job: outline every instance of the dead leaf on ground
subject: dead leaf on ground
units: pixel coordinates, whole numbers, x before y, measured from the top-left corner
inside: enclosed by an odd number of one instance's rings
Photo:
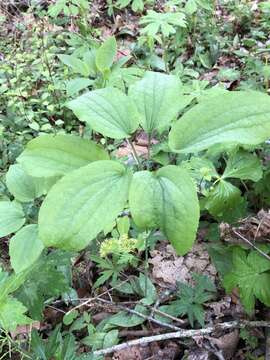
[[[186,256],[177,256],[172,246],[163,241],[150,253],[151,257],[149,263],[153,265],[152,272],[152,276],[156,283],[158,283],[161,287],[165,287],[169,285],[175,285],[176,281],[189,282],[192,280],[192,272],[203,274],[208,276],[214,280],[217,273],[215,267],[211,264],[209,255],[202,244],[195,244],[192,250]]]
[[[105,360],[110,360],[108,359],[115,360],[144,360],[150,357],[151,355],[151,351],[149,346],[148,344],[145,346],[136,346],[128,347],[125,349],[115,352],[112,358],[108,358]]]
[[[188,360],[210,360],[212,359],[211,355],[208,350],[202,349],[193,349],[195,350],[190,350],[187,352],[188,354],[189,355],[185,358]]]
[[[236,329],[235,330],[220,337],[219,338],[209,337],[208,338],[212,344],[213,344],[220,350],[221,350],[223,355],[225,359],[233,359],[233,357],[236,351],[239,340],[239,331],[240,330]]]
[[[116,151],[115,155],[119,158],[127,156],[130,157],[134,156],[133,155],[132,149],[130,145],[126,143],[125,142],[124,146],[119,147]],[[138,155],[141,156],[145,158],[147,157],[147,147],[134,144],[135,149]]]

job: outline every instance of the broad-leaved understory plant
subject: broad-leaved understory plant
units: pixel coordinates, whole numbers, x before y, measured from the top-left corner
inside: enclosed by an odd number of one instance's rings
[[[179,159],[187,159],[186,155],[193,154],[191,162],[201,161],[198,167],[204,180],[214,180],[210,192],[218,188],[212,199],[212,204],[222,191],[223,196],[236,187],[228,182],[228,178],[257,180],[262,176],[256,156],[244,150],[236,150],[230,153],[223,175],[219,175],[209,161],[203,159],[204,151],[214,146],[224,148],[231,146],[253,147],[265,141],[270,136],[270,98],[263,93],[252,91],[212,92],[197,99],[183,92],[180,81],[176,76],[153,72],[146,72],[143,78],[129,87],[127,94],[112,86],[87,92],[66,104],[72,110],[79,120],[88,124],[95,132],[112,139],[125,139],[132,145],[132,137],[142,129],[147,133],[150,145],[152,137],[168,134],[168,151],[178,157],[178,161],[165,166],[155,163],[149,150],[147,162],[139,157],[133,146],[135,165],[131,166],[117,159],[113,159],[103,147],[92,140],[73,135],[44,135],[31,140],[17,159],[17,164],[11,165],[6,176],[6,185],[14,200],[7,198],[0,202],[0,237],[15,233],[10,240],[9,252],[12,266],[17,274],[24,273],[39,257],[45,247],[53,247],[71,251],[79,251],[85,248],[103,231],[108,228],[125,209],[129,209],[131,218],[139,229],[146,232],[160,230],[170,242],[178,254],[184,255],[192,248],[196,235],[200,214],[200,208],[197,192],[206,196],[207,188],[203,192],[190,163]],[[33,201],[38,204],[42,203],[37,217],[29,211],[28,203]],[[249,172],[256,164],[258,170],[251,176]],[[227,289],[231,288],[232,282],[227,282]]]
[[[92,141],[71,135],[44,135],[30,141],[24,151],[17,159],[18,164],[12,165],[7,174],[7,186],[16,199],[11,202],[1,202],[2,212],[6,219],[4,228],[3,220],[1,227],[1,237],[20,229],[20,232],[33,228],[30,232],[40,241],[39,252],[43,245],[78,251],[84,248],[102,231],[113,222],[127,205],[130,209],[131,215],[136,225],[143,230],[161,229],[179,254],[184,254],[191,249],[195,238],[199,217],[199,206],[195,184],[189,173],[181,164],[164,166],[154,171],[144,170],[142,161],[138,157],[137,171],[133,171],[119,161],[112,160],[106,150]],[[149,136],[169,130],[169,146],[172,152],[187,154],[198,153],[215,144],[224,144],[256,145],[267,139],[270,133],[270,98],[264,94],[257,92],[229,92],[203,99],[189,110],[177,121],[178,114],[193,101],[191,97],[183,94],[177,77],[148,71],[143,78],[130,87],[127,95],[115,88],[105,88],[88,92],[71,101],[67,105],[81,121],[88,123],[93,130],[111,139],[128,139],[141,127]],[[18,202],[26,202],[49,192],[41,206],[38,219],[38,225],[28,225],[21,229],[26,220],[21,206]],[[235,177],[232,173],[227,177]]]

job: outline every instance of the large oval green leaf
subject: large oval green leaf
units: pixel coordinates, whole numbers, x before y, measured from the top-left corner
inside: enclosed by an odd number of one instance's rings
[[[184,114],[182,118],[174,124],[169,135],[169,145],[175,152],[188,153],[198,152],[218,143],[234,143],[241,144],[256,145],[266,140],[270,135],[270,97],[263,93],[252,91],[240,91],[238,92],[231,92],[206,99]]]
[[[51,186],[59,179],[58,177],[42,178],[35,178],[29,175],[26,172],[20,164],[16,164],[10,166],[8,171],[6,175],[6,184],[10,193],[18,200],[21,202],[29,202],[47,193]]]
[[[63,175],[71,171],[86,165],[97,160],[105,160],[109,159],[109,155],[103,148],[92,141],[80,138],[79,136],[65,135],[43,135],[32,140],[27,144],[26,148],[17,160],[30,175],[36,177],[49,177]]]
[[[140,228],[147,229],[160,228],[172,244],[178,254],[182,255],[191,249],[195,239],[199,218],[199,204],[194,183],[186,171],[170,164],[154,173],[147,171],[140,171],[133,176],[129,194],[129,201],[131,213],[135,222]]]
[[[68,107],[72,110],[79,119],[79,120],[87,122],[94,130],[102,134],[102,135],[117,139],[127,138],[136,130],[139,124],[139,115],[135,105],[132,100],[119,90],[115,88],[105,88],[86,93],[73,100],[68,103]]]
[[[22,227],[25,222],[25,218],[24,213],[22,207],[19,203],[7,201],[1,201],[0,204],[0,237],[3,237],[10,234],[11,233],[15,232]]]
[[[123,165],[113,161],[98,161],[72,172],[64,177],[52,187],[41,207],[39,214],[39,236],[46,246],[51,246],[68,250],[73,250],[78,251],[86,247],[92,239],[107,226],[112,223],[119,213],[124,207],[127,200],[130,180],[130,174]]]
[[[181,84],[178,78],[173,75],[168,75],[156,72],[151,72],[147,71],[142,80],[141,80],[132,85],[129,90],[129,95],[135,102],[141,116],[140,123],[145,131],[150,134],[155,130],[163,128],[171,122],[181,109],[182,109],[194,98],[192,97],[183,95],[181,92]]]
[[[38,227],[35,223],[31,225],[28,225],[24,227],[13,236],[10,241],[9,246],[9,252],[11,264],[16,273],[18,273],[26,269],[36,261],[40,255],[44,247],[43,243],[39,240],[38,235]]]

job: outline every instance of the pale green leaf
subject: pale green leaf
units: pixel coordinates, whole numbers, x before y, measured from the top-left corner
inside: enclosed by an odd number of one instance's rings
[[[66,82],[66,88],[68,97],[69,96],[71,96],[86,88],[93,83],[93,80],[92,80],[85,78],[76,78]]]
[[[224,172],[221,178],[238,178],[244,180],[248,179],[257,182],[262,176],[262,165],[258,157],[255,155],[242,150],[232,154],[229,158]]]
[[[20,164],[14,164],[16,165],[11,165],[6,175],[6,184],[10,192],[15,198],[21,202],[29,202],[47,193],[50,188],[58,179],[57,177],[47,178],[35,178],[28,175]]]
[[[41,207],[39,215],[39,236],[46,246],[51,246],[61,248],[68,250],[80,250],[84,248],[107,226],[112,223],[119,213],[124,207],[127,200],[130,177],[130,173],[126,171],[124,166],[113,161],[98,161],[74,171],[61,179],[49,192]]]
[[[103,148],[92,141],[84,139],[77,136],[65,135],[45,135],[36,138],[30,141],[21,155],[16,159],[24,168],[28,173],[35,177],[49,177],[63,175],[73,170],[86,165],[91,162],[98,160],[105,160],[109,158],[108,154]]]
[[[5,201],[1,201],[0,204],[0,237],[3,237],[10,234],[11,233],[15,232],[21,228],[25,222],[24,212],[23,211],[22,206],[14,201],[13,202]]]
[[[214,216],[216,219],[228,222],[239,219],[244,213],[246,204],[245,200],[241,195],[241,191],[236,187],[230,183],[221,179],[220,182],[212,189],[210,191],[204,203],[204,207],[208,210],[210,214]]]
[[[185,113],[181,119],[174,124],[169,136],[169,144],[173,151],[185,153],[197,152],[206,149],[215,144],[222,143],[224,144],[233,143],[244,145],[256,145],[268,139],[270,135],[270,123],[269,119],[270,113],[270,97],[263,93],[252,91],[237,91],[219,95],[206,99]]]
[[[117,45],[116,40],[114,36],[112,36],[105,40],[103,44],[100,46],[96,52],[96,65],[99,70],[99,71],[103,72],[109,69],[112,65],[117,52]]]
[[[76,73],[78,73],[85,77],[87,77],[89,76],[91,71],[87,63],[84,62],[78,58],[77,58],[73,55],[69,55],[61,54],[57,56],[59,57],[59,59],[66,65],[70,67]]]
[[[139,124],[139,116],[134,103],[132,100],[119,90],[114,88],[105,88],[86,93],[73,100],[68,103],[68,107],[73,111],[80,121],[85,121],[96,131],[101,133],[102,135],[117,139],[120,139],[128,137],[136,130]]]
[[[186,171],[175,166],[170,165],[163,168],[154,173],[147,171],[141,171],[136,173],[133,177],[130,190],[129,199],[131,213],[137,226],[144,229],[160,228],[170,241],[178,254],[182,255],[191,249],[195,239],[199,218],[199,205],[195,186],[192,180]]]
[[[11,264],[16,273],[18,273],[26,269],[32,265],[36,261],[40,255],[44,247],[43,243],[39,240],[38,235],[38,226],[34,224],[28,225],[24,227],[13,236],[10,241],[9,246],[9,252]]]
[[[185,10],[187,13],[187,14],[191,15],[195,13],[197,11],[197,7],[196,0],[188,0],[185,5]]]
[[[16,327],[19,325],[26,325],[31,323],[32,321],[31,319],[24,315],[26,313],[27,309],[23,304],[14,298],[10,297],[9,296],[6,300],[0,303],[0,328],[2,328],[6,330],[7,331],[15,331]]]
[[[168,75],[156,72],[146,72],[142,80],[139,81],[130,87],[129,95],[135,102],[141,117],[140,122],[143,128],[147,133],[151,134],[153,130],[160,129],[169,125],[174,118],[183,107],[180,81],[175,75]]]

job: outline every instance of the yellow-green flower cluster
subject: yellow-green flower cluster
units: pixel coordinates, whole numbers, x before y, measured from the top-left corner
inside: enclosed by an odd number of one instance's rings
[[[133,252],[136,248],[137,243],[138,239],[130,238],[129,239],[128,234],[124,234],[118,238],[114,238],[106,239],[106,240],[102,242],[100,249],[100,255],[101,257],[105,257],[110,254],[120,254],[129,253]]]

